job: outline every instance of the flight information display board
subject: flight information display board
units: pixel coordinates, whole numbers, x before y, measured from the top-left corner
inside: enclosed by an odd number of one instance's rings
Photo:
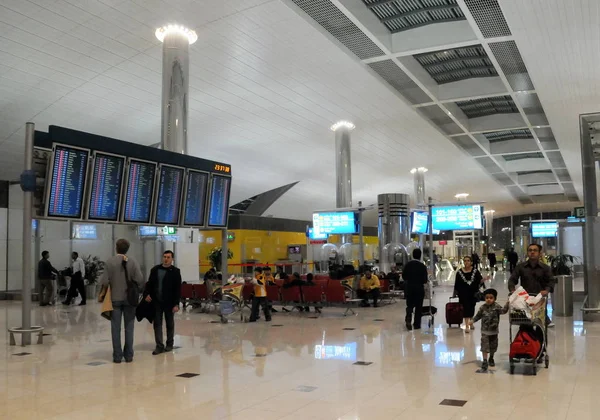
[[[122,221],[132,223],[140,223],[149,224],[151,216],[151,208],[155,179],[156,165],[155,163],[134,159],[130,159],[127,175],[127,186]]]
[[[117,221],[119,214],[121,196],[123,173],[125,162],[125,157],[96,152],[94,158],[92,180],[90,188],[89,205],[87,219],[94,220]]]
[[[205,226],[205,217],[209,175],[205,172],[201,172],[189,170],[186,187],[184,212],[183,221],[183,225],[190,226]]]
[[[94,224],[90,224],[74,223],[72,226],[72,233],[71,235],[72,239],[98,239],[97,232],[97,226]]]
[[[179,223],[181,201],[183,185],[184,169],[166,165],[161,165],[159,171],[159,175],[156,198],[155,224],[167,224],[178,225]]]
[[[411,214],[412,218],[412,225],[411,232],[417,234],[429,234],[429,228],[428,224],[429,220],[429,216],[428,212],[424,211],[416,211]]]
[[[542,238],[555,237],[557,236],[558,224],[557,222],[540,222],[538,223],[531,223],[531,236],[534,238]]]
[[[224,227],[227,225],[228,215],[229,201],[231,182],[231,177],[222,176],[213,174],[210,191],[210,199],[208,211],[208,226],[213,227]]]
[[[326,212],[324,213],[313,213],[313,223],[314,235],[319,236],[326,234],[352,234],[357,233],[357,229],[356,216],[354,212]]]
[[[90,152],[87,150],[59,145],[55,145],[49,181],[50,183],[48,190],[47,209],[46,213],[47,217],[60,218],[71,218],[78,219],[82,217],[83,198],[86,182],[88,161]]]
[[[436,206],[432,207],[432,221],[433,229],[443,231],[483,229],[483,207],[477,203],[472,205],[444,206]]]

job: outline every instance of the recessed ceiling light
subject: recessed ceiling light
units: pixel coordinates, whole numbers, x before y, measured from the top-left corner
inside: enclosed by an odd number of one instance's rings
[[[455,195],[455,198],[465,198],[469,196],[469,193],[459,193]]]
[[[169,34],[178,34],[187,37],[190,45],[196,42],[198,38],[196,32],[185,27],[181,25],[175,25],[171,24],[158,28],[155,32],[155,36],[162,42],[164,42],[164,38]]]
[[[420,167],[418,168],[412,168],[410,172],[412,174],[416,173],[417,171],[420,172],[424,173],[428,171],[428,169],[424,167]]]
[[[330,127],[330,128],[333,132],[342,127],[348,128],[349,130],[353,130],[355,127],[355,125],[351,122],[343,120],[337,122]]]

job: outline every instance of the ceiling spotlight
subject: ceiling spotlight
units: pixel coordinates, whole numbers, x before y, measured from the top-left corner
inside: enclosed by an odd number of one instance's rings
[[[349,130],[353,130],[355,127],[355,125],[351,122],[343,120],[342,121],[338,121],[329,128],[333,131],[337,131],[336,130],[343,127],[349,129]]]
[[[427,172],[428,170],[428,169],[424,167],[420,167],[418,168],[412,168],[410,172],[412,174],[416,173],[417,171],[423,173]]]
[[[159,41],[164,42],[166,35],[177,34],[186,37],[188,40],[190,45],[196,42],[198,38],[196,32],[185,27],[181,25],[174,25],[170,24],[156,29],[155,35]]]
[[[469,193],[459,193],[455,195],[455,198],[461,199],[459,198],[465,198],[469,196]]]
[[[483,212],[485,213],[490,213],[492,214],[496,212],[496,211],[492,209],[493,210],[487,210]]]

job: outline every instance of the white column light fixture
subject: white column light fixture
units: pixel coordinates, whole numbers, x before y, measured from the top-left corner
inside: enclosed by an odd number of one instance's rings
[[[190,45],[196,42],[198,38],[196,32],[185,27],[181,25],[174,25],[170,24],[156,29],[155,35],[159,41],[163,42],[166,35],[174,34],[178,34],[187,37]]]
[[[455,195],[455,198],[460,199],[464,199],[468,197],[469,195],[469,193],[459,193]]]
[[[428,169],[424,167],[420,167],[418,168],[412,168],[410,171],[411,174],[413,174],[417,172],[418,171],[423,173],[428,172]]]
[[[351,122],[343,120],[337,122],[330,127],[331,130],[335,132],[336,131],[340,128],[346,128],[349,130],[353,130],[355,127],[355,125]]]

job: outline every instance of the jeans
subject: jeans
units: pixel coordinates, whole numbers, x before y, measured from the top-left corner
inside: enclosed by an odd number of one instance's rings
[[[163,335],[162,326],[163,314],[165,319],[167,334],[167,339],[166,343],[167,347],[172,347],[174,342],[174,318],[173,307],[165,308],[159,303],[155,303],[155,316],[153,324],[155,337],[156,347],[159,348],[164,349]]]
[[[111,327],[113,350],[113,361],[120,361],[124,356],[126,360],[132,360],[134,355],[133,347],[135,315],[135,307],[131,306],[127,301],[112,301],[113,309],[111,316]],[[121,346],[121,319],[124,318],[125,330],[125,345],[123,349]]]
[[[252,305],[251,312],[250,321],[255,321],[258,319],[260,306],[262,306],[266,321],[271,321],[271,315],[270,310],[269,303],[266,297],[258,297],[254,296],[252,301]]]
[[[420,328],[421,326],[422,311],[424,296],[423,294],[416,294],[406,293],[406,314],[405,321],[407,325],[413,324],[415,328]],[[414,324],[413,321],[413,309],[414,311]]]
[[[41,305],[45,305],[49,304],[53,297],[53,288],[52,279],[40,279],[41,291],[40,301]]]

